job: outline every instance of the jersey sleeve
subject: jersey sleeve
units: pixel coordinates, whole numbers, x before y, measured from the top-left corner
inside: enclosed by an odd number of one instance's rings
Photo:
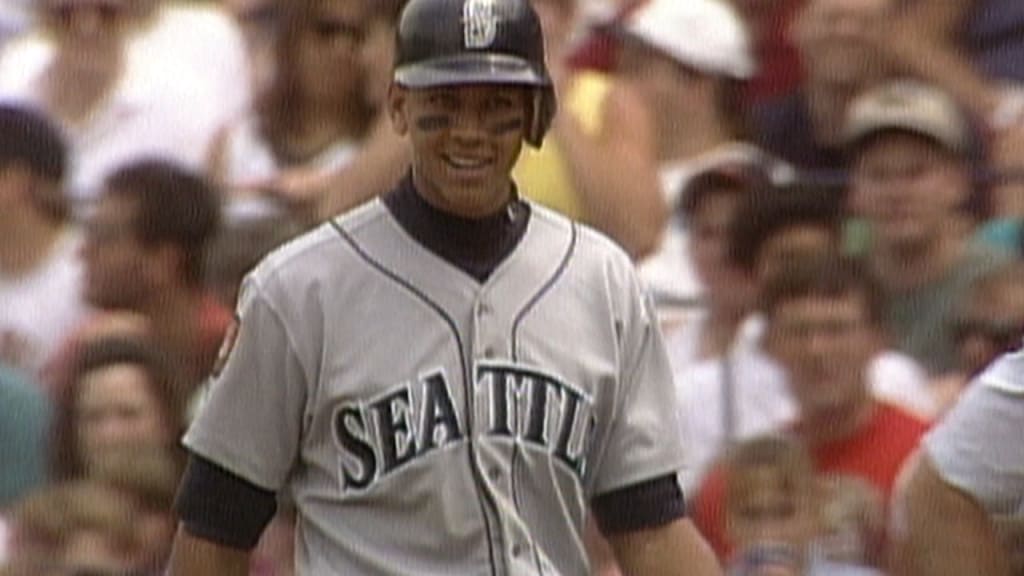
[[[668,358],[651,301],[643,296],[634,274],[627,272],[623,293],[630,295],[623,307],[624,312],[618,321],[619,344],[621,359],[619,390],[609,432],[598,458],[598,467],[595,471],[594,494],[599,496],[629,486],[636,485],[657,477],[672,474],[678,481],[684,462],[675,394]]]
[[[991,514],[1019,514],[1024,508],[1021,496],[1024,491],[1024,443],[1020,442],[1021,426],[1024,421],[1024,373],[1019,371],[1024,367],[1019,361],[1012,371],[1006,368],[1006,359],[1002,365],[997,364],[973,383],[949,414],[925,437],[925,449],[937,471],[945,481],[971,495]]]
[[[184,442],[188,450],[261,488],[274,491],[281,488],[293,466],[299,450],[304,410],[307,394],[307,378],[283,319],[256,281],[247,279],[241,292],[235,328],[229,332],[199,413],[186,434]]]

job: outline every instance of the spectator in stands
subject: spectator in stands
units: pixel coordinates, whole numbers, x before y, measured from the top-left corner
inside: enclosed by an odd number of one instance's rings
[[[856,96],[882,80],[886,72],[881,60],[874,56],[874,48],[868,38],[869,32],[884,19],[892,0],[806,0],[796,15],[791,32],[804,69],[804,79],[799,88],[757,105],[753,114],[757,140],[765,149],[790,163],[803,173],[802,178],[829,184],[843,183],[846,168],[842,140],[846,110]]]
[[[772,279],[761,296],[767,323],[765,346],[786,370],[790,389],[799,408],[799,417],[792,428],[793,433],[806,445],[819,473],[855,476],[868,482],[884,501],[888,500],[902,463],[915,449],[926,428],[924,422],[898,408],[875,399],[870,391],[868,373],[870,362],[876,349],[875,337],[881,318],[881,298],[865,271],[853,261],[826,256],[798,263]],[[695,500],[695,521],[722,557],[727,557],[732,546],[723,533],[724,478],[721,471],[713,471],[705,480]]]
[[[210,157],[210,171],[235,201],[242,194],[266,194],[282,171],[290,168],[322,173],[338,170],[350,162],[368,131],[374,113],[364,96],[365,73],[360,64],[361,45],[367,33],[372,3],[362,0],[293,0],[278,4],[278,30],[274,43],[274,74],[267,89],[255,103],[253,112],[229,126]],[[255,208],[265,212],[274,208],[258,201]]]
[[[1024,264],[1015,261],[981,277],[975,282],[966,298],[958,304],[956,313],[952,320],[958,356],[957,369],[936,380],[932,386],[940,412],[944,412],[953,406],[970,381],[979,375],[998,357],[1019,347],[1024,340]]]
[[[919,361],[931,375],[938,376],[956,368],[956,349],[952,323],[957,305],[965,299],[975,279],[1006,263],[1007,256],[970,240],[974,220],[965,208],[974,189],[971,141],[968,125],[956,104],[944,93],[928,85],[906,80],[885,84],[863,95],[851,106],[844,137],[851,155],[851,206],[870,223],[871,244],[868,255],[871,268],[880,279],[886,294],[886,324],[895,338],[897,347]]]
[[[51,406],[39,385],[0,363],[0,464],[0,518],[9,506],[32,489],[39,487],[47,480],[46,458],[49,435]]]
[[[784,377],[756,341],[743,334],[742,327],[756,307],[757,288],[751,270],[736,263],[729,254],[729,232],[737,213],[750,195],[759,193],[772,194],[764,168],[756,163],[739,163],[711,169],[691,179],[680,203],[682,217],[691,233],[694,268],[706,289],[702,309],[667,338],[666,345],[672,365],[680,409],[681,432],[690,448],[688,466],[682,478],[685,491],[694,490],[709,465],[736,441],[780,429],[793,417],[793,409],[785,388]]]
[[[202,167],[218,129],[249,107],[249,84],[243,80],[248,72],[242,37],[234,21],[215,3],[173,3],[160,0],[40,0],[36,2],[36,27],[22,38],[8,44],[0,58],[0,99],[31,103],[45,111],[64,129],[69,138],[72,158],[68,191],[84,211],[108,173],[120,165],[144,156],[161,156],[198,170]]]
[[[793,91],[802,81],[804,75],[800,65],[800,56],[789,34],[793,23],[806,0],[729,0],[742,14],[750,29],[754,47],[759,63],[759,69],[747,86],[745,100],[748,105],[756,105],[766,100],[779,97]]]
[[[906,75],[920,77],[941,87],[962,102],[983,125],[992,142],[992,161],[996,172],[1017,172],[1014,181],[998,186],[994,192],[994,212],[999,216],[1019,220],[1024,217],[1024,189],[1021,184],[1024,155],[1021,144],[1024,139],[1024,35],[1019,33],[1024,23],[1024,4],[1015,0],[924,0],[913,2],[897,2],[870,37],[882,55]]]
[[[741,83],[751,77],[756,67],[751,53],[747,31],[736,13],[727,3],[710,0],[677,1],[673,0],[653,0],[630,14],[620,26],[620,48],[617,72],[622,79],[637,90],[656,121],[654,125],[655,151],[661,182],[663,216],[653,232],[657,233],[656,251],[639,265],[641,276],[653,292],[657,303],[663,304],[692,302],[699,294],[701,289],[693,271],[686,233],[683,224],[670,218],[686,181],[695,173],[723,161],[761,159],[761,151],[744,141],[745,127],[741,106]]]
[[[134,563],[137,576],[158,576],[162,574],[168,560],[176,526],[176,519],[172,510],[174,498],[182,472],[181,462],[162,449],[141,449],[130,452],[111,453],[97,460],[92,471],[92,478],[120,491],[131,505],[136,517],[134,526],[138,539],[139,553]]]
[[[108,339],[89,344],[79,356],[73,380],[59,404],[53,437],[54,469],[58,478],[71,478],[92,475],[103,460],[151,449],[163,450],[180,461],[183,455],[178,447],[178,441],[184,429],[184,398],[171,367],[159,352],[141,341],[126,339]]]
[[[587,223],[607,234],[636,259],[654,251],[666,216],[658,179],[652,123],[643,101],[631,86],[605,73],[573,69],[568,63],[574,34],[581,24],[582,10],[575,0],[533,0],[532,4],[541,19],[550,74],[559,98],[560,113],[556,114],[551,131],[539,149],[524,148],[513,173],[516,181],[530,198],[570,217]]]
[[[795,263],[820,255],[838,255],[843,253],[843,221],[842,198],[836,191],[814,185],[806,186],[799,185],[778,189],[758,190],[747,197],[738,210],[730,232],[731,257],[741,268],[745,269],[763,290],[783,270]],[[872,394],[922,417],[929,418],[935,414],[936,407],[929,388],[927,375],[913,359],[893,349],[889,341],[889,335],[884,326],[875,326],[875,353],[868,368]],[[748,319],[740,333],[759,347],[764,327],[764,317],[757,313]],[[766,402],[763,398],[755,405],[758,410],[765,410]],[[774,409],[780,414],[786,413],[781,406]]]
[[[36,378],[47,360],[56,350],[68,331],[85,316],[87,311],[81,295],[81,267],[77,257],[80,238],[69,221],[69,206],[62,187],[66,168],[66,147],[58,129],[38,113],[25,108],[0,104],[0,239],[0,324],[0,361],[23,370]]]
[[[961,369],[967,378],[975,378],[998,357],[1018,347],[1024,340],[1024,263],[1015,262],[978,279],[962,307],[963,312],[954,320]]]
[[[821,555],[817,544],[825,535],[828,494],[817,477],[810,456],[798,441],[780,436],[766,436],[752,439],[739,444],[726,460],[725,512],[727,529],[736,547],[736,553],[728,563],[727,573],[733,576],[868,576],[879,574],[854,562],[837,563]]]
[[[892,516],[891,537],[893,544],[892,566],[894,576],[957,576],[969,574],[1004,576],[1021,573],[1023,568],[1021,531],[1024,524],[1024,445],[1019,440],[1024,417],[1024,353],[1019,349],[1002,356],[976,379],[946,417],[925,437],[920,457],[911,464],[898,501],[897,513]],[[1008,548],[1002,540],[1007,534],[1016,538]]]
[[[885,503],[879,494],[870,483],[863,479],[847,475],[825,475],[820,480],[823,492],[823,528],[816,547],[821,556],[835,562],[859,565],[884,565],[885,560],[881,555],[884,547],[886,526]]]
[[[146,334],[180,366],[187,384],[195,386],[208,375],[232,318],[231,312],[216,301],[204,284],[204,269],[207,246],[219,227],[219,204],[217,191],[203,178],[174,164],[159,160],[143,160],[123,167],[108,177],[96,208],[86,227],[86,241],[82,253],[85,264],[85,297],[92,305],[109,312],[128,311],[142,318]]]
[[[236,21],[244,39],[249,68],[248,73],[252,101],[258,102],[272,83],[276,70],[275,46],[279,35],[281,17],[280,0],[221,0],[222,6]]]
[[[29,9],[27,0],[8,0],[0,5],[0,50],[3,49],[4,44],[24,31],[29,25]]]
[[[356,59],[350,79],[359,81],[349,89],[358,89],[354,107],[362,111],[364,129],[357,140],[350,140],[351,154],[327,165],[315,162],[279,166],[273,177],[244,184],[254,191],[268,195],[285,204],[306,225],[335,215],[389,190],[409,167],[409,153],[404,141],[395,134],[384,106],[390,81],[394,48],[395,27],[405,0],[375,0],[365,3],[358,41],[353,47],[357,52],[343,57]],[[325,9],[329,14],[332,1],[341,6],[346,5],[341,0],[318,0],[310,5],[319,7],[306,15],[310,16]],[[293,10],[293,15],[306,22],[294,21],[294,25],[309,28],[310,22]],[[352,11],[351,6],[342,10]]]
[[[32,494],[17,506],[12,516],[13,542],[11,561],[4,576],[57,576],[89,574],[129,574],[135,567],[139,551],[139,540],[135,522],[137,517],[130,503],[120,491],[98,482],[78,481],[49,487]]]

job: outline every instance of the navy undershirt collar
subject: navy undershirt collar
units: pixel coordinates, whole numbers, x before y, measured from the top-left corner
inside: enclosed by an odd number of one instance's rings
[[[515,198],[503,209],[492,215],[477,219],[468,219],[442,211],[428,203],[417,191],[409,173],[394,189],[383,196],[383,202],[393,216],[407,233],[429,250],[482,283],[515,248],[525,233],[531,213],[530,206],[515,194]]]

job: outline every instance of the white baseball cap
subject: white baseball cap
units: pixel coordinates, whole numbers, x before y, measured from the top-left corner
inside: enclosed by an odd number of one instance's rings
[[[961,153],[969,151],[971,147],[971,133],[969,124],[957,103],[947,93],[936,87],[914,80],[896,80],[870,90],[856,99],[849,108],[844,133],[844,140],[847,146],[855,146],[866,138],[881,132],[897,130],[918,134],[937,142],[951,151]]]
[[[683,64],[705,73],[742,80],[751,78],[757,68],[750,47],[750,40],[745,25],[734,9],[723,0],[649,0],[628,16],[622,28],[624,32],[665,53]]]

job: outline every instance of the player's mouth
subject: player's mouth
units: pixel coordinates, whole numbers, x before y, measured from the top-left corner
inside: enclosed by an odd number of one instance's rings
[[[458,171],[473,171],[482,169],[488,167],[491,163],[490,158],[485,158],[469,156],[446,154],[442,154],[442,158],[447,165],[451,168]]]

